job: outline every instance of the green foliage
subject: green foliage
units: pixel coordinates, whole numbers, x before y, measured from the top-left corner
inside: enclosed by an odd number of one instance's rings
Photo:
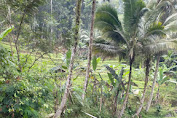
[[[120,21],[119,20],[118,15],[116,9],[109,4],[104,4],[106,5],[103,5],[99,7],[98,8],[96,12],[95,25],[95,27],[102,31],[103,35],[105,35],[107,39],[108,38],[109,38],[115,41],[116,42],[125,42],[125,41],[121,35],[122,34],[115,32],[118,31],[122,31],[122,25]]]
[[[14,1],[8,0],[7,1],[6,0],[7,4],[11,5],[13,8],[17,8],[19,10],[31,15],[33,15],[33,12],[35,12],[39,6],[40,5],[44,3],[46,1],[44,0],[31,0],[33,1],[25,0],[18,0]]]
[[[107,73],[109,78],[109,80],[110,80],[112,85],[115,86],[114,78],[113,78],[111,73]]]
[[[93,69],[95,72],[97,65],[97,60],[96,56],[94,56],[92,62]]]
[[[153,34],[161,36],[162,34],[162,36],[165,35],[166,35],[163,31],[164,27],[162,23],[160,22],[155,22],[151,25],[150,26],[147,30],[148,33],[146,34],[147,38],[149,35],[155,35]]]
[[[18,70],[18,63],[15,52],[13,55],[5,48],[0,45],[0,117],[24,117],[41,118],[45,117],[49,114],[54,113],[54,106],[59,104],[64,91],[67,72],[71,56],[71,51],[69,50],[73,43],[73,32],[72,30],[75,5],[75,1],[71,0],[53,0],[53,10],[51,14],[51,3],[47,2],[41,6],[45,0],[18,0],[14,1],[8,0],[4,0],[0,2],[0,12],[1,16],[0,19],[2,26],[7,26],[14,24],[15,28],[12,33],[12,37],[15,37],[12,42],[12,48],[14,49],[14,42],[19,29],[19,25],[24,13],[24,19],[19,38],[20,60],[19,64],[23,65],[21,74]],[[176,23],[176,14],[171,15],[169,18],[165,19],[166,12],[162,10],[166,4],[160,4],[157,6],[155,1],[153,7],[146,9],[143,0],[124,0],[124,14],[118,14],[117,10],[109,4],[100,5],[96,12],[95,27],[101,31],[103,35],[98,31],[99,37],[95,36],[96,42],[93,47],[97,51],[92,60],[92,67],[94,71],[91,75],[88,86],[87,94],[85,100],[82,100],[82,85],[85,74],[84,66],[87,61],[81,60],[77,57],[73,72],[73,81],[66,107],[63,113],[62,117],[71,118],[73,117],[82,118],[93,116],[100,118],[114,118],[113,109],[115,97],[115,93],[119,90],[123,94],[118,96],[118,112],[122,101],[125,97],[125,90],[123,86],[127,84],[129,72],[129,66],[124,63],[128,62],[120,62],[111,60],[107,60],[100,62],[101,58],[97,58],[99,52],[110,57],[120,56],[120,58],[130,54],[128,52],[131,48],[131,55],[135,49],[143,48],[145,51],[154,52],[152,54],[161,52],[170,47],[177,47],[176,45],[168,45],[176,40],[169,43],[160,41],[156,36],[157,35],[163,38],[164,34],[167,32],[175,31]],[[159,102],[162,106],[156,110],[161,112],[160,116],[164,117],[171,109],[175,105],[176,99],[176,80],[176,57],[172,58],[173,53],[169,53],[168,57],[164,56],[165,62],[160,64],[157,82],[161,88]],[[132,79],[129,100],[126,111],[125,117],[131,117],[132,113],[136,110],[141,93],[134,94],[133,90],[142,90],[144,82],[142,78],[145,76],[144,69],[140,65],[139,69],[135,68],[132,69]],[[83,0],[82,13],[85,14],[81,16],[82,22],[81,26],[84,31],[89,29],[91,6],[92,0]],[[155,105],[153,103],[149,113],[140,112],[143,118],[157,118]],[[84,33],[80,36],[83,43],[80,43],[80,48],[86,48],[89,36]],[[44,52],[48,53],[51,52],[50,56],[44,55],[34,64],[29,73],[28,71],[36,58]],[[0,40],[13,30],[9,28],[0,35]],[[58,55],[54,56],[53,52],[60,53],[65,53],[66,49],[68,50],[64,59],[61,59],[62,55]],[[150,81],[153,76],[153,71],[150,71]],[[107,71],[104,64],[109,65],[108,71]],[[141,50],[139,50],[135,53],[138,55]],[[120,70],[124,67],[125,73]],[[143,22],[141,28],[139,22]],[[122,21],[120,16],[124,16]],[[55,71],[61,69],[62,72]],[[54,71],[48,71],[52,68]],[[136,60],[138,64],[141,62]],[[155,88],[155,93],[158,91]],[[164,50],[164,43],[166,47]],[[119,85],[123,82],[122,86]]]
[[[30,73],[31,74],[27,73],[20,74],[18,73],[16,64],[13,62],[15,61],[12,56],[11,56],[9,51],[1,46],[0,49],[0,92],[1,96],[0,97],[0,101],[1,117],[42,117],[40,111],[43,110],[47,112],[49,112],[53,109],[50,109],[52,104],[53,94],[52,96],[53,85],[53,81],[48,81],[48,76],[43,76],[42,74]]]
[[[68,50],[66,54],[66,63],[67,67],[69,67],[71,56],[71,50]]]
[[[169,77],[168,76],[164,76],[164,69],[163,68],[159,68],[159,79],[157,80],[159,85],[161,85],[169,79]]]
[[[106,68],[114,77],[118,82],[119,80],[119,78],[115,71],[115,70],[108,66],[106,66]]]
[[[92,60],[92,66],[94,71],[96,71],[97,65],[101,59],[102,58],[97,58],[95,55]]]
[[[62,44],[64,48],[69,49],[70,49],[73,44],[73,37],[72,39],[73,33],[70,31],[66,32],[68,33],[62,34],[62,41],[61,39],[62,43],[60,44]]]
[[[7,35],[14,29],[14,26],[8,28],[0,34],[0,41]]]
[[[16,70],[17,65],[15,63],[16,60],[13,59],[9,51],[1,45],[0,46],[0,66],[1,64],[0,69],[0,78],[9,79],[16,79],[14,78],[18,75],[17,68]]]
[[[126,32],[128,36],[129,34],[131,38],[132,35],[135,35],[136,31],[137,28],[139,23],[140,19],[143,15],[141,11],[143,10],[144,7],[145,9],[145,4],[143,0],[124,0],[124,29]]]
[[[44,107],[46,107],[42,105],[46,105],[50,106],[50,103],[47,104],[46,101],[47,103],[49,99],[52,99],[50,94],[52,90],[50,83],[47,82],[49,81],[43,80],[42,82],[42,79],[38,80],[40,78],[35,78],[27,75],[28,79],[24,78],[26,79],[17,78],[17,80],[9,80],[9,83],[5,83],[1,84],[1,91],[0,91],[2,94],[1,98],[1,102],[2,112],[5,114],[9,114],[14,113],[16,118],[21,116],[26,117],[40,117],[40,108]]]

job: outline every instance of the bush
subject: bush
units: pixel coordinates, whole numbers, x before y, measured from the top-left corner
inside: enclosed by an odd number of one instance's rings
[[[9,52],[4,48],[0,46],[0,65],[1,63],[0,70],[0,117],[13,117],[17,118],[22,117],[28,117],[32,118],[41,117],[44,115],[39,111],[46,111],[42,113],[44,113],[51,112],[53,104],[53,96],[52,92],[54,85],[53,87],[53,82],[52,78],[49,82],[49,78],[46,77],[48,76],[43,76],[42,74],[28,73],[18,73],[17,67],[15,63],[13,63],[13,59]]]

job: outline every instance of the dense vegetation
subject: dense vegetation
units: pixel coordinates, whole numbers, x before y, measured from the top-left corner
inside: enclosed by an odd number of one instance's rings
[[[51,118],[49,117],[58,118],[129,118],[150,118],[177,117],[177,2],[173,0],[79,0],[0,0],[0,98],[0,117],[5,118]]]

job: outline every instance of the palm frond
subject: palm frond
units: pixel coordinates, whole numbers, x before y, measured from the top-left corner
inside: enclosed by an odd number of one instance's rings
[[[144,7],[145,9],[145,2],[144,4],[143,0],[124,0],[124,29],[127,34],[131,36],[132,36],[133,33],[137,31],[136,30],[138,26],[139,21],[142,16],[143,11],[142,11]]]
[[[166,6],[172,6],[172,3],[168,0],[162,0],[158,3],[157,4],[156,8],[159,9],[160,9]]]
[[[167,24],[164,24],[165,20],[166,21],[170,14],[172,14],[174,10],[173,10],[174,8],[170,0],[160,0],[158,3],[157,0],[151,0],[147,6],[147,7],[149,10],[149,11],[144,17],[146,20],[146,24],[150,23],[150,24],[156,21],[156,22],[158,21],[159,23],[159,21],[163,23],[164,26],[165,25]],[[170,22],[172,20],[168,21]],[[173,18],[169,18],[171,19]]]
[[[156,5],[157,4],[157,0],[149,0],[147,4],[147,7],[151,9],[153,9]]]
[[[146,54],[152,54],[150,55],[155,54],[169,50],[174,50],[175,49],[176,51],[177,47],[177,39],[172,39],[174,40],[162,40],[152,43],[148,45],[143,46],[143,52]]]
[[[154,22],[149,28],[148,27],[145,35],[144,38],[148,37],[152,35],[160,35],[158,36],[162,35],[166,35],[167,34],[163,31],[164,27],[161,22]]]
[[[140,17],[144,16],[145,14],[146,13],[151,10],[147,8],[143,8],[140,12]]]
[[[159,2],[156,0],[149,0],[149,1],[147,5],[148,8],[153,9],[160,9],[167,6],[172,6],[172,4],[170,0],[160,0]]]
[[[162,17],[159,17],[159,19],[154,19],[150,18],[153,20],[147,19],[147,17],[143,17],[141,20],[142,21],[140,25],[139,23],[139,32],[140,36],[146,38],[152,35],[156,35],[163,36],[170,32],[177,32],[177,17],[176,19],[177,14],[176,13],[171,15],[170,16],[165,18],[165,22],[161,23],[163,22],[160,22],[160,21]],[[148,16],[151,17],[153,14],[153,12],[151,11],[147,13],[152,14]],[[154,23],[150,24],[152,22]],[[147,14],[145,15],[147,16]],[[156,21],[154,22],[152,21]],[[163,14],[162,15],[163,17]]]
[[[177,20],[175,21],[174,21],[165,26],[165,29],[163,29],[167,32],[177,32]]]
[[[117,26],[121,29],[122,29],[121,23],[118,18],[118,14],[115,8],[113,7],[109,4],[104,4],[106,5],[103,5],[97,9],[96,14],[98,16],[102,16],[111,18],[109,20],[113,21],[111,22],[109,23],[113,23],[111,24]]]
[[[166,21],[162,24],[167,25],[172,22],[175,21],[177,22],[176,19],[177,21],[177,13],[175,13],[171,15],[165,20]]]
[[[123,38],[119,33],[115,32],[116,29],[117,31],[117,29],[121,31],[122,31],[122,26],[120,20],[119,20],[117,12],[115,8],[113,8],[110,4],[106,4],[104,5],[103,5],[99,7],[98,8],[96,12],[95,25],[95,27],[101,31],[102,31],[103,35],[108,39],[114,40],[116,42],[120,42],[125,43],[124,39]]]
[[[105,58],[108,57],[114,57],[119,56],[120,59],[124,57],[125,57],[126,53],[125,50],[122,49],[113,45],[109,44],[94,43],[93,46],[93,50],[94,54],[100,55],[101,56]]]

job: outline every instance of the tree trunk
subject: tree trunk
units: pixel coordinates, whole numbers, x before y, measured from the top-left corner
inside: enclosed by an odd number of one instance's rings
[[[101,79],[101,91],[100,104],[100,112],[101,114],[102,107],[103,97],[102,96],[103,92],[102,87],[103,80],[100,73],[99,74],[99,75]]]
[[[51,16],[52,18],[53,8],[53,0],[51,0],[51,4],[50,2],[51,6]]]
[[[159,87],[160,85],[158,83],[158,90],[156,96],[156,103],[154,104],[158,104],[159,102],[160,95],[160,91]]]
[[[83,0],[77,0],[76,13],[76,23],[75,30],[74,35],[75,33],[74,38],[75,42],[74,43],[74,48],[73,48],[71,57],[69,69],[69,73],[66,83],[65,91],[61,101],[60,107],[59,108],[54,116],[54,118],[60,118],[61,116],[61,114],[66,104],[69,92],[69,91],[71,84],[71,80],[73,68],[74,61],[75,55],[77,48],[79,36],[79,30],[80,22],[81,6],[81,1]]]
[[[57,112],[59,100],[58,97],[58,92],[59,91],[55,90],[54,94],[55,98],[54,107],[55,114]]]
[[[10,27],[12,27],[11,16],[11,9],[9,5],[8,6],[8,19]],[[11,50],[11,54],[13,57],[13,53],[12,44],[11,37],[9,35],[8,37]]]
[[[50,2],[51,12],[50,16],[51,14],[50,18],[52,18],[49,20],[52,20],[53,8],[53,0],[51,0]],[[53,42],[52,39],[53,35],[52,37],[53,31],[53,23],[51,26],[51,30],[50,33],[51,31],[51,36],[50,37],[52,42]]]
[[[135,115],[133,116],[139,116],[140,111],[141,112],[145,98],[145,96],[147,88],[149,76],[150,66],[150,58],[149,56],[146,60],[146,74],[144,87],[142,99],[140,101],[140,106]]]
[[[157,59],[155,71],[154,76],[153,85],[152,83],[152,88],[149,100],[147,104],[146,111],[147,113],[149,109],[153,98],[153,95],[156,82],[158,70],[159,66],[160,56],[158,56]]]
[[[24,12],[21,19],[18,31],[17,32],[17,37],[15,41],[15,46],[17,53],[18,63],[20,64],[18,64],[20,71],[21,72],[22,72],[22,68],[20,62],[20,52],[18,42],[19,37],[21,32],[21,28],[24,20],[25,14],[25,10]]]
[[[86,92],[88,83],[89,74],[91,62],[92,54],[92,50],[93,36],[94,30],[93,32],[94,28],[94,24],[95,12],[96,0],[93,0],[92,7],[92,19],[91,23],[90,36],[89,47],[88,58],[88,62],[87,67],[85,80],[84,87],[84,91],[82,95],[82,99],[86,98],[85,97]]]
[[[131,59],[131,56],[130,59],[130,67],[129,78],[126,92],[126,96],[124,101],[123,104],[122,109],[117,118],[121,118],[124,113],[124,111],[126,107],[129,95],[129,91],[131,82],[131,77],[132,69],[132,65],[134,61],[134,54]]]
[[[115,97],[113,107],[114,105],[113,110],[113,115],[115,115],[117,110],[117,105],[118,97],[120,90],[120,89],[119,87],[116,93],[116,96]]]

